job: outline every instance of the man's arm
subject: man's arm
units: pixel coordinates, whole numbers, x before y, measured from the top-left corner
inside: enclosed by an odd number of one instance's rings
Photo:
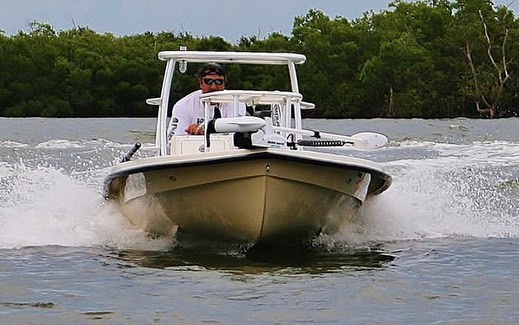
[[[172,112],[172,116],[168,128],[167,136],[169,141],[175,135],[184,135],[188,134],[186,131],[191,124],[196,123],[196,116],[197,114],[195,105],[199,100],[198,95],[201,91],[195,91],[183,98],[176,103],[173,107]]]
[[[186,135],[186,130],[190,123],[190,119],[187,113],[190,108],[185,105],[178,105],[176,104],[173,109],[172,114],[168,128],[167,135],[169,141],[175,135]]]

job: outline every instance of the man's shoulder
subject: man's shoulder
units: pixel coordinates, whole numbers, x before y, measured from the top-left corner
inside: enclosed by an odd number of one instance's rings
[[[181,104],[189,102],[199,98],[201,94],[201,90],[195,90],[182,98],[178,101],[177,102],[176,104]]]
[[[202,91],[195,91],[182,98],[174,104],[172,111],[173,116],[180,116],[189,117],[193,115],[200,105],[199,97]]]

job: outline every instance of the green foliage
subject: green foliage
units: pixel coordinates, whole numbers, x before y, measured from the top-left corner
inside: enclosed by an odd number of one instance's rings
[[[339,118],[392,116],[397,117],[448,117],[477,115],[474,102],[482,95],[503,107],[517,104],[515,94],[519,92],[519,37],[519,22],[507,7],[495,7],[491,0],[428,0],[412,2],[397,0],[389,4],[392,9],[378,13],[368,12],[354,21],[341,17],[328,17],[320,10],[312,9],[306,15],[295,17],[291,36],[273,33],[264,38],[242,36],[236,45],[216,36],[196,38],[188,33],[161,32],[119,37],[109,33],[100,35],[88,28],[80,27],[64,31],[55,31],[51,25],[34,21],[29,24],[30,32],[8,36],[0,30],[0,116],[49,116],[61,117],[116,116],[154,116],[157,108],[145,105],[145,99],[159,96],[165,63],[157,59],[157,52],[164,50],[174,50],[185,44],[190,50],[252,51],[304,53],[308,60],[298,68],[301,89],[306,101],[316,103],[316,109],[305,116]],[[290,87],[287,71],[272,67],[228,65],[229,88],[286,90]],[[190,64],[186,73],[175,78],[173,102],[199,86],[195,75],[200,65]],[[490,52],[500,65],[504,56],[510,77],[501,90],[495,66],[489,59],[489,50],[483,23],[487,25],[491,45]],[[469,47],[476,75],[471,71],[466,54]]]

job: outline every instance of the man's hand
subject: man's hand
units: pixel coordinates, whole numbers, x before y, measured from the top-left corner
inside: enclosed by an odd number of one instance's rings
[[[204,133],[203,124],[198,125],[198,124],[195,123],[190,125],[184,131],[191,135],[203,135]]]

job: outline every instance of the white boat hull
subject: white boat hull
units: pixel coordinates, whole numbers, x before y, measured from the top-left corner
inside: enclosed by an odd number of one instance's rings
[[[124,215],[134,224],[152,234],[161,235],[170,235],[177,229],[188,234],[208,239],[247,242],[252,242],[306,238],[322,231],[333,234],[342,226],[349,222],[368,195],[382,191],[390,184],[390,177],[384,174],[371,162],[350,158],[337,159],[335,155],[307,152],[303,153],[270,149],[258,149],[216,153],[209,155],[178,158],[174,156],[142,159],[118,165],[109,176],[106,190],[108,196],[119,204]]]

